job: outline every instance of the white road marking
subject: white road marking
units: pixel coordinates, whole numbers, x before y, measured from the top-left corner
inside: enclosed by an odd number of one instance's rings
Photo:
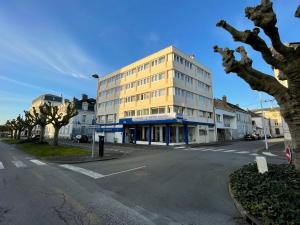
[[[222,151],[227,153],[230,152],[235,152],[237,150],[229,150],[225,151]]]
[[[239,152],[234,152],[240,154],[246,154],[250,152],[248,151],[241,151]]]
[[[4,166],[2,162],[0,162],[0,169],[4,169]]]
[[[109,174],[103,176],[105,177],[119,174],[128,172],[137,170],[147,167],[145,166],[140,166],[142,167],[137,167],[135,168],[122,171]]]
[[[184,146],[180,146],[178,147],[174,147],[174,149],[181,149],[186,148]]]
[[[23,168],[28,166],[21,161],[17,160],[11,162],[18,168]]]
[[[262,154],[269,156],[278,156],[270,152],[262,152]]]
[[[93,171],[78,167],[66,164],[62,164],[64,165],[60,165],[61,167],[77,172],[93,178],[96,179],[104,177],[104,175],[97,173]]]
[[[214,149],[210,151],[216,152],[223,151],[223,149]]]
[[[31,160],[30,161],[38,165],[45,165],[47,164],[38,160],[33,159]]]

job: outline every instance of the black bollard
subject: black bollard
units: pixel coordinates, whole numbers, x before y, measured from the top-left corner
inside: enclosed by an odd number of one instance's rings
[[[104,155],[104,136],[99,136],[99,157],[103,157]]]

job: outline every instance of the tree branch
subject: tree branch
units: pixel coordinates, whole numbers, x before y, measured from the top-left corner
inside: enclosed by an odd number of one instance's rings
[[[223,49],[215,45],[214,50],[222,55],[223,65],[226,73],[234,72],[235,73],[244,80],[250,85],[252,89],[265,92],[275,97],[278,102],[282,102],[287,96],[287,88],[282,85],[275,77],[268,75],[252,68],[252,60],[247,56],[247,52],[245,51],[244,47],[238,47],[236,51],[241,54],[241,60],[239,61],[235,60],[234,51],[227,48]]]
[[[235,41],[238,41],[243,43],[248,44],[255,50],[261,53],[262,56],[267,63],[278,69],[284,70],[285,66],[285,63],[273,57],[272,52],[267,45],[263,39],[258,36],[259,32],[260,32],[259,28],[254,28],[253,31],[248,30],[242,31],[237,30],[225,21],[223,20],[222,20],[217,23],[217,27],[221,27],[223,28],[230,33]]]
[[[295,13],[295,17],[296,17],[300,18],[300,5],[299,5]]]
[[[281,54],[287,57],[293,55],[295,49],[285,46],[281,41],[278,29],[276,26],[277,20],[276,15],[273,10],[272,3],[270,0],[261,0],[261,4],[255,7],[248,7],[245,9],[245,13],[247,18],[254,22],[255,26],[259,27],[263,29],[265,34],[269,37],[275,50],[279,52]]]

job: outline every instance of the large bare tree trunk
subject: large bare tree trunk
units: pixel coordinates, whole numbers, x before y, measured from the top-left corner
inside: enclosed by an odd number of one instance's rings
[[[41,128],[40,138],[39,142],[42,143],[44,142],[45,128],[47,126],[40,126]]]
[[[14,136],[13,134],[14,139],[17,139],[17,132],[19,131],[15,130],[14,131]]]
[[[22,130],[18,130],[17,133],[17,139],[20,140],[21,136],[21,134]]]
[[[53,145],[57,146],[58,144],[58,138],[59,132],[59,128],[55,127],[54,126],[55,131],[54,129],[54,134]]]
[[[29,127],[28,129],[27,138],[29,140],[31,140],[32,136],[32,133],[33,127]]]
[[[294,164],[297,170],[300,171],[300,87],[299,90],[293,90],[293,97],[296,99],[292,99],[282,104],[280,104],[280,107],[281,113],[283,117],[288,125],[291,135],[292,138],[291,147],[293,151],[293,156]]]

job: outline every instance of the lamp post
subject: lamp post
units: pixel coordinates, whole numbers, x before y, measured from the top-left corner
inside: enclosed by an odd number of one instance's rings
[[[95,125],[97,124],[92,124],[94,125],[93,128],[93,132],[92,147],[92,158],[94,157],[95,147],[95,128],[96,130]],[[98,91],[96,91],[96,98],[94,117],[94,123],[96,123],[97,106],[97,95]],[[99,75],[95,74],[93,74],[92,77],[98,80],[99,79]],[[96,90],[98,89],[98,81],[97,84]]]
[[[265,146],[265,149],[268,150],[268,145],[266,133],[265,121],[264,117],[264,113],[262,103],[261,93],[259,93],[260,100],[260,104],[262,113],[262,123],[264,131]]]

